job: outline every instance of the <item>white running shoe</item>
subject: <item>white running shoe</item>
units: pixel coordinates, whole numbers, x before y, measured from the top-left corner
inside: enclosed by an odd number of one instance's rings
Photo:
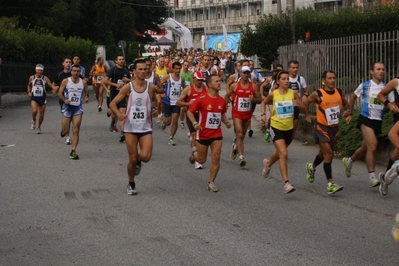
[[[212,192],[218,192],[218,188],[216,186],[213,182],[209,182],[207,186],[207,189]]]
[[[295,187],[294,187],[288,182],[284,184],[284,192],[287,194],[292,192],[295,191]]]
[[[269,167],[268,166],[269,159],[265,158],[263,161],[263,164],[262,175],[264,178],[268,178],[269,177],[271,168]]]
[[[188,141],[189,145],[191,145],[192,141],[192,137],[190,132],[187,133]]]
[[[32,120],[31,123],[31,130],[35,130],[36,128],[36,122]]]
[[[66,137],[65,140],[65,144],[67,145],[71,145],[71,141],[70,137]]]
[[[169,145],[171,146],[175,146],[176,145],[173,139],[174,138],[170,138],[168,142]]]
[[[201,164],[196,161],[195,162],[195,169],[202,169],[203,168],[202,164]]]

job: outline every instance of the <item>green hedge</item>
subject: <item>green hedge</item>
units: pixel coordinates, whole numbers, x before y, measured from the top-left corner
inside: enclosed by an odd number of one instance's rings
[[[94,61],[96,57],[96,46],[90,41],[75,37],[71,37],[67,39],[60,37],[56,37],[45,31],[40,29],[32,30],[24,30],[18,27],[16,20],[2,17],[0,20],[0,54],[3,60],[4,61],[44,63],[45,64],[59,64],[64,56],[72,56],[75,54],[79,54],[81,58],[81,63],[91,65]]]
[[[391,6],[380,7],[368,12],[363,12],[357,8],[349,7],[343,8],[333,12],[329,10],[316,11],[310,7],[295,10],[295,39],[305,39],[306,32],[310,32],[311,36],[310,41],[320,40],[374,33],[395,31],[399,29],[399,4],[392,3]],[[259,55],[262,67],[268,68],[278,57],[278,47],[292,44],[291,20],[287,14],[283,12],[280,17],[272,15],[263,15],[255,24],[256,31],[253,31],[249,24],[242,28],[242,37],[240,45],[240,52],[245,56]]]
[[[327,11],[317,11],[309,7],[296,10],[295,14],[296,20],[295,35],[304,39],[307,31],[311,32],[311,41],[350,36],[372,33],[393,31],[399,29],[399,4],[393,4],[390,6],[379,7],[369,12],[364,12],[356,8],[342,8],[335,12]]]

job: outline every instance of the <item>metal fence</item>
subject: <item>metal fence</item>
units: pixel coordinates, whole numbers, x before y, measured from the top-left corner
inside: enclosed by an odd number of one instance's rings
[[[348,100],[351,94],[358,86],[362,82],[371,79],[369,72],[370,64],[377,61],[385,63],[385,81],[387,82],[391,79],[398,76],[399,52],[399,30],[392,32],[387,32],[354,36],[323,40],[285,46],[279,48],[279,63],[287,68],[289,60],[295,60],[299,61],[299,74],[305,78],[309,91],[313,91],[321,87],[321,76],[324,71],[328,70],[332,70],[337,73],[337,81],[336,86],[344,91]],[[359,105],[361,99],[358,99],[357,106]]]
[[[28,83],[29,77],[35,74],[35,64],[30,63],[12,62],[3,62],[1,66],[2,91],[2,93],[7,93],[26,92]],[[52,82],[57,72],[62,71],[62,67],[61,65],[57,67],[49,65],[45,65],[44,74],[45,76],[49,77]]]

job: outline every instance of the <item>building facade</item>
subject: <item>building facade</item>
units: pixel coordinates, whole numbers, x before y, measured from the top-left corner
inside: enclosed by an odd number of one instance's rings
[[[265,14],[271,14],[276,15],[278,12],[279,1],[281,6],[281,10],[285,11],[290,3],[294,3],[296,9],[306,7],[311,7],[317,10],[328,10],[335,11],[343,6],[356,6],[366,11],[381,5],[389,5],[390,2],[398,2],[395,0],[166,0],[172,9],[170,16],[191,30],[193,37],[193,44],[194,48],[203,48],[204,42],[204,37],[208,34],[222,34],[222,25],[225,25],[228,33],[236,33],[241,32],[240,26],[244,26],[248,22],[253,26],[261,16]],[[180,41],[178,36],[173,36],[173,39],[179,44]]]
[[[221,34],[223,23],[229,33],[236,33],[241,31],[239,27],[246,25],[248,21],[253,25],[263,14],[277,14],[277,0],[169,0],[169,4],[172,9],[171,17],[183,24],[192,31],[193,39],[193,44],[194,48],[203,48],[204,37],[208,34]],[[315,0],[300,0],[295,3],[297,8],[311,6],[315,6]],[[281,9],[285,10],[287,5],[285,1],[281,1]],[[175,40],[179,43],[179,37],[174,36]],[[332,1],[324,1],[327,2],[334,2]],[[339,1],[333,1],[338,3]]]

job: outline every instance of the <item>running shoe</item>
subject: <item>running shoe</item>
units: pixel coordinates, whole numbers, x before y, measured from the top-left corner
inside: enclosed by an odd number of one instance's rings
[[[380,182],[378,178],[374,177],[372,177],[371,179],[370,177],[369,186],[371,188],[381,185],[380,184]]]
[[[65,144],[67,145],[71,145],[71,141],[70,137],[66,137],[65,140]]]
[[[112,131],[116,133],[118,132],[118,130],[115,124],[113,127],[113,130]]]
[[[195,161],[195,158],[192,152],[189,157],[189,161],[192,165],[193,164],[197,161]]]
[[[266,130],[264,134],[264,140],[268,143],[270,143],[270,134],[269,130]]]
[[[98,106],[98,112],[101,112],[102,111],[102,107],[100,106]]]
[[[169,138],[168,145],[173,146],[175,146],[176,145],[173,139],[174,138]]]
[[[352,163],[350,163],[348,162],[349,158],[345,157],[342,159],[342,163],[344,168],[344,173],[348,178],[351,177],[351,173]]]
[[[235,142],[233,144],[232,142],[232,147],[230,155],[232,160],[235,160],[237,156],[237,150]]]
[[[314,179],[315,169],[312,169],[312,163],[307,163],[306,167],[307,169],[307,178],[310,183],[313,183],[314,181]]]
[[[389,170],[385,173],[384,178],[387,185],[390,185],[393,181],[394,179],[398,177],[399,171],[399,160],[398,160],[394,162],[394,163]]]
[[[216,186],[213,182],[208,182],[207,189],[212,192],[218,192],[218,188]]]
[[[109,117],[112,115],[107,111],[106,116]]]
[[[163,122],[162,121],[161,128],[163,131],[166,127],[166,124]]]
[[[295,187],[294,187],[288,182],[287,181],[284,185],[284,192],[287,194],[295,191]]]
[[[113,132],[114,128],[114,124],[111,120],[110,127],[109,128],[110,132]]]
[[[242,156],[240,156],[239,161],[239,163],[240,167],[244,167],[246,165],[246,161],[244,157]]]
[[[72,150],[69,156],[70,159],[77,160],[79,159],[79,156],[77,155],[75,150]]]
[[[327,193],[329,194],[333,194],[337,192],[342,190],[343,188],[343,186],[341,186],[334,182],[331,183],[331,184],[327,186]]]
[[[125,137],[124,134],[121,134],[120,137],[119,142],[123,143],[125,141]]]
[[[137,191],[135,189],[135,184],[134,181],[132,185],[128,184],[127,187],[127,194],[130,195],[137,195]]]
[[[399,213],[398,213],[395,218],[395,223],[392,229],[392,235],[395,241],[398,242],[399,242]]]
[[[253,131],[251,128],[248,132],[248,136],[251,137],[253,136]]]
[[[195,162],[195,169],[202,169],[203,168],[202,164],[201,164],[196,161]]]
[[[262,177],[267,178],[269,177],[271,168],[269,166],[268,168],[268,163],[269,161],[266,157],[263,161]]]
[[[182,120],[180,123],[180,128],[183,129],[184,129],[184,122]]]
[[[36,122],[32,120],[31,123],[31,130],[35,130],[36,128]]]
[[[191,145],[192,141],[192,137],[190,132],[187,133],[188,141],[189,145]]]
[[[62,138],[66,136],[66,132],[65,134],[62,130],[60,133],[60,135]]]
[[[42,132],[41,133],[41,128],[37,128],[37,134],[41,134]]]
[[[161,125],[162,121],[162,117],[160,116],[157,117],[157,122],[155,122],[159,125]]]
[[[386,183],[384,173],[380,172],[382,173],[379,173],[379,180],[380,184],[379,186],[379,190],[382,196],[386,196],[388,193],[388,184]]]
[[[136,167],[135,176],[138,176],[139,175],[141,171],[142,165],[141,161],[137,160]]]

